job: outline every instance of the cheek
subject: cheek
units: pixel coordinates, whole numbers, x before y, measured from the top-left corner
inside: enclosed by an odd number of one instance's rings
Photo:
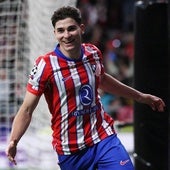
[[[54,36],[56,40],[57,38],[57,40],[61,39],[61,35],[57,34],[54,30]]]
[[[74,38],[75,36],[77,40],[81,40],[81,35],[82,37],[81,33],[76,33],[75,35],[74,33]]]
[[[61,37],[61,36],[54,34],[56,40],[59,41],[60,41]]]

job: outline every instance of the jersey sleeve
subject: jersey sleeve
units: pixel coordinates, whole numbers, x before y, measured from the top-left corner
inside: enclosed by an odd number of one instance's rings
[[[97,56],[98,59],[99,57],[99,61],[97,65],[99,69],[100,67],[100,75],[103,75],[105,71],[103,57],[103,55],[99,48],[92,44],[88,44],[88,47],[89,45],[91,49],[92,48],[95,52],[96,50]]]
[[[103,55],[101,51],[96,47],[99,58],[99,62],[101,67],[101,75],[104,74],[105,70],[104,66]]]
[[[30,73],[27,85],[27,90],[32,93],[38,96],[39,96],[44,92],[46,85],[47,79],[47,75],[45,75],[46,62],[45,61],[43,58],[44,57],[39,57],[35,62],[33,67]]]

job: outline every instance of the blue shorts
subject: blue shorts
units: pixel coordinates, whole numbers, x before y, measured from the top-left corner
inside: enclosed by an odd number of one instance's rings
[[[128,154],[124,147],[121,143],[119,139],[118,140],[117,135],[110,135],[112,136],[108,137],[100,142],[91,147],[85,149],[75,154],[69,155],[58,155],[59,165],[61,169],[62,170],[134,170],[134,167]]]

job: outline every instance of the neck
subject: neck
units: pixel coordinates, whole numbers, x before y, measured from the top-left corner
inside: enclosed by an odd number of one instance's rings
[[[73,59],[79,59],[81,55],[81,46],[80,48],[68,51],[63,50],[60,46],[58,46],[59,50],[67,57]]]

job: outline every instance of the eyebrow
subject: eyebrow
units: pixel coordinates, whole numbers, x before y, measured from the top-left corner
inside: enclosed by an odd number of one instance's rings
[[[71,25],[66,28],[68,30],[68,29],[77,28],[77,26],[75,25]],[[57,30],[61,30],[66,29],[63,27],[60,27],[56,28],[53,29]]]

